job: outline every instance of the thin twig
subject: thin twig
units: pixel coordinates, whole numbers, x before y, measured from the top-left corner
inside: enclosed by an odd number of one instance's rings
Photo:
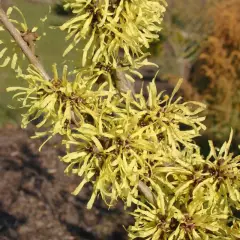
[[[28,59],[31,64],[35,66],[44,79],[49,80],[51,79],[49,75],[47,73],[42,65],[23,39],[20,33],[15,27],[9,20],[7,16],[1,6],[0,7],[0,21],[6,29],[14,39]],[[1,0],[0,3],[1,5]]]

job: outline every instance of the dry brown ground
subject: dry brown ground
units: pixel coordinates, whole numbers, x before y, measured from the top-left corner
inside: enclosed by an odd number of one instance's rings
[[[72,190],[76,187],[80,180],[79,178],[64,176],[64,165],[58,160],[58,156],[65,153],[61,148],[55,148],[56,140],[43,147],[42,152],[37,151],[42,141],[36,140],[32,140],[28,137],[32,134],[32,130],[25,131],[8,125],[4,129],[0,129],[0,175],[1,179],[0,184],[0,240],[14,239],[21,240],[86,240],[95,239],[122,240],[127,239],[127,234],[122,225],[127,225],[131,222],[131,218],[125,213],[120,202],[113,209],[109,210],[103,202],[99,199],[95,204],[92,210],[86,210],[86,204],[92,190],[90,185],[83,190],[79,196],[75,197],[70,194]]]

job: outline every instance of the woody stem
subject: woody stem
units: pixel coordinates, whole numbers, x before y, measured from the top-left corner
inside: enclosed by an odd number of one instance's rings
[[[32,65],[35,66],[44,79],[48,80],[52,79],[50,77],[42,65],[28,46],[26,42],[23,39],[20,33],[15,27],[9,20],[6,14],[0,4],[0,21],[3,25],[4,27],[10,34],[21,49]],[[1,1],[0,3],[1,5]]]

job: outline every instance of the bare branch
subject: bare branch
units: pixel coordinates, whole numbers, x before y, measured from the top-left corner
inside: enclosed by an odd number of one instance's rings
[[[9,20],[7,16],[1,6],[0,4],[0,21],[6,29],[14,39],[28,59],[31,64],[35,66],[44,79],[49,80],[51,79],[49,75],[47,73],[42,65],[34,54],[31,50],[27,44],[23,39],[20,33],[15,27]],[[1,0],[0,3],[1,5]]]

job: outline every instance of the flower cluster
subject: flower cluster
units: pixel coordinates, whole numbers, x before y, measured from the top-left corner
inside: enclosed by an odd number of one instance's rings
[[[205,126],[201,123],[204,119],[196,116],[205,108],[201,104],[195,110],[191,110],[191,102],[182,104],[178,103],[181,99],[171,102],[179,86],[179,84],[175,89],[171,97],[163,96],[163,92],[157,95],[155,82],[153,80],[148,89],[149,93],[149,97],[146,101],[141,93],[135,95],[135,101],[131,96],[129,91],[127,94],[122,93],[120,98],[116,97],[114,98],[108,97],[105,102],[104,106],[99,113],[98,117],[93,125],[88,124],[84,124],[73,133],[70,140],[65,142],[67,144],[74,144],[76,148],[75,152],[71,152],[61,159],[69,165],[65,173],[71,173],[83,176],[83,180],[73,194],[78,194],[85,183],[92,182],[94,186],[94,191],[87,207],[91,208],[94,200],[99,192],[104,200],[110,205],[116,201],[119,197],[127,201],[127,205],[130,206],[132,199],[138,197],[138,185],[139,181],[148,182],[154,168],[158,165],[159,159],[164,158],[167,152],[171,152],[177,155],[181,148],[180,143],[191,149],[193,145],[192,138],[200,133],[198,132]],[[179,127],[182,122],[188,126],[189,130],[181,130]]]
[[[106,90],[109,86],[108,82],[97,83],[100,76],[96,75],[88,77],[84,71],[76,75],[73,81],[68,80],[67,67],[63,67],[62,76],[58,75],[56,65],[53,65],[54,78],[50,81],[45,81],[39,73],[32,67],[28,68],[28,73],[20,76],[28,82],[28,87],[24,88],[16,87],[9,87],[8,91],[19,90],[13,97],[22,103],[22,107],[28,109],[27,113],[23,114],[22,127],[26,127],[29,122],[42,116],[42,120],[37,124],[37,128],[45,127],[46,131],[36,134],[36,138],[45,135],[49,135],[48,141],[55,134],[63,135],[66,149],[70,149],[71,144],[75,146],[75,150],[66,154],[61,160],[69,164],[64,172],[76,174],[84,178],[73,194],[78,194],[86,182],[92,182],[94,186],[94,191],[88,205],[90,209],[99,191],[106,203],[111,205],[119,198],[126,200],[129,207],[133,198],[138,198],[138,181],[148,182],[154,167],[158,165],[159,159],[163,158],[166,154],[171,152],[177,155],[183,145],[190,149],[194,146],[193,138],[199,135],[199,131],[205,127],[202,123],[205,117],[198,117],[198,113],[204,110],[204,105],[190,102],[180,104],[181,98],[174,99],[181,82],[176,86],[170,98],[161,91],[158,95],[154,79],[149,85],[148,90],[149,96],[146,101],[142,91],[133,97],[130,92],[118,94],[116,90]],[[181,129],[181,124],[187,126],[188,130]]]
[[[72,129],[80,126],[88,120],[86,119],[94,119],[96,114],[94,111],[102,104],[100,100],[111,93],[103,90],[107,84],[107,82],[100,84],[97,90],[92,89],[97,79],[95,76],[87,78],[78,74],[73,81],[68,80],[67,66],[64,66],[61,77],[59,78],[56,65],[53,65],[53,70],[54,78],[50,81],[46,81],[33,66],[29,66],[27,74],[19,74],[20,77],[27,81],[28,87],[9,87],[7,91],[20,91],[13,96],[13,98],[17,98],[18,101],[22,103],[22,108],[26,108],[28,109],[26,113],[22,115],[22,127],[25,128],[28,124],[30,122],[41,117],[43,119],[35,126],[38,128],[45,127],[46,131],[40,133],[36,133],[36,137],[39,137],[50,134],[49,139],[56,134],[70,136]]]
[[[71,9],[75,16],[60,27],[61,30],[67,30],[68,34],[66,39],[74,39],[65,51],[64,55],[70,51],[83,39],[88,39],[83,51],[82,65],[85,66],[88,57],[93,65],[103,61],[106,65],[113,62],[113,65],[117,65],[120,60],[131,65],[135,64],[134,58],[143,57],[143,47],[148,48],[151,41],[158,38],[158,34],[161,29],[161,24],[166,5],[165,0],[122,0],[118,1],[110,0],[84,0],[80,1],[72,0],[67,0],[64,6]],[[121,58],[119,55],[121,49],[124,53]]]
[[[239,228],[240,221],[236,217],[230,218],[233,214],[233,209],[240,209],[239,173],[240,157],[233,157],[232,153],[229,154],[229,149],[232,138],[232,131],[229,141],[225,142],[217,155],[217,150],[210,141],[211,151],[206,160],[200,154],[198,150],[190,151],[186,149],[173,158],[171,153],[156,164],[152,170],[151,185],[151,189],[155,194],[155,200],[154,204],[147,202],[134,201],[138,206],[136,210],[132,213],[136,220],[135,225],[129,228],[129,236],[131,240],[140,237],[146,239],[210,239],[237,239],[240,237]]]

